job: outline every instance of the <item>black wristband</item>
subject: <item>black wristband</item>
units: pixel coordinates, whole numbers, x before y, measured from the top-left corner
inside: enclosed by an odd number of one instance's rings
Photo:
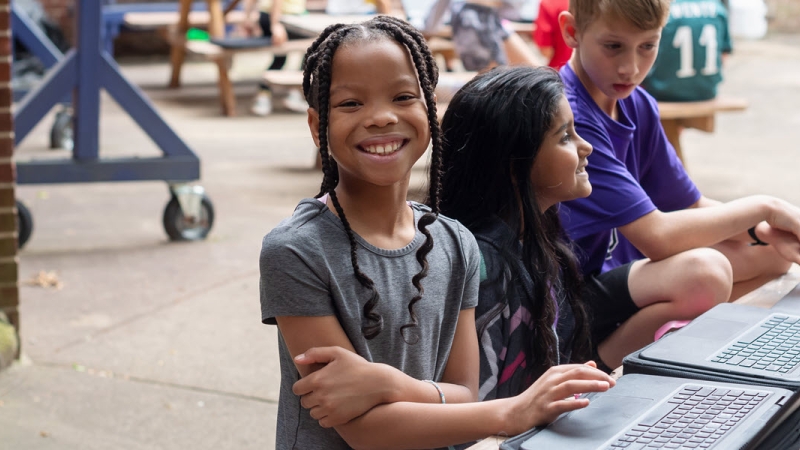
[[[753,242],[749,245],[754,246],[764,246],[768,245],[768,243],[761,241],[757,236],[755,230],[756,226],[754,226],[748,229],[748,233],[753,240]]]

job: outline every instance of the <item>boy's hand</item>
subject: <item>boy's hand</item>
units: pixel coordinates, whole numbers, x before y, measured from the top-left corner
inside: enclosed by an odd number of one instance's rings
[[[797,240],[800,240],[800,208],[782,200],[773,198],[772,210],[766,221],[772,228],[793,234]]]
[[[301,397],[301,406],[310,410],[310,414],[322,427],[327,428],[342,425],[363,414],[384,401],[389,384],[384,376],[388,366],[369,362],[355,353],[340,347],[316,347],[308,350],[295,358],[295,364],[325,364],[323,368],[301,379],[294,384],[292,392]]]
[[[274,46],[282,45],[284,43],[288,40],[288,35],[286,30],[284,26],[280,22],[276,22],[271,24],[271,31],[272,35],[271,40],[271,45]]]
[[[550,423],[563,413],[589,406],[589,399],[576,397],[582,393],[595,392],[604,392],[615,385],[615,381],[607,374],[597,369],[595,363],[591,361],[581,365],[577,364],[561,365],[552,367],[547,371],[523,393],[513,398],[517,404],[515,408],[509,408],[507,423],[514,426],[507,430],[509,434],[517,434],[525,431],[533,427]]]
[[[257,37],[261,35],[261,29],[259,25],[257,20],[253,19],[247,18],[240,23],[236,28],[236,35],[244,37]]]
[[[800,264],[800,239],[792,233],[771,227],[759,226],[757,234],[762,241],[771,245],[778,254],[785,260]]]

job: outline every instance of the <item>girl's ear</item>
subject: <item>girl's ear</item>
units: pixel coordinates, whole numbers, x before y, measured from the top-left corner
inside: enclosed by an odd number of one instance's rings
[[[320,144],[319,137],[319,115],[317,111],[313,108],[309,107],[307,111],[308,117],[308,123],[311,134],[315,145],[319,148]]]
[[[573,49],[578,47],[577,31],[574,16],[567,11],[562,11],[558,17],[558,21],[562,36],[566,44]]]

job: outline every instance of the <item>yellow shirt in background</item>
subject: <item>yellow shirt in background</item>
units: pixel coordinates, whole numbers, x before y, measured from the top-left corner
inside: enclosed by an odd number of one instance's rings
[[[282,13],[287,14],[302,14],[306,12],[306,0],[283,0],[282,9]],[[273,0],[258,0],[258,6],[260,10],[269,13],[271,10],[273,4]]]

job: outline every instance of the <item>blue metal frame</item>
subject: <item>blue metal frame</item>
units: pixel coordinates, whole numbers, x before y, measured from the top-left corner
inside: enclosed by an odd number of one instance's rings
[[[37,57],[46,68],[49,68],[56,64],[63,56],[62,52],[58,49],[33,21],[16,4],[12,2],[11,7],[11,27],[13,31],[13,38],[17,40],[29,50],[33,55]]]
[[[14,40],[20,43],[48,69],[52,67],[63,58],[63,54],[30,18],[27,14],[14,3],[12,3],[10,16],[12,33]],[[15,102],[20,101],[27,93],[27,91],[15,90],[13,96]],[[66,105],[71,102],[71,98],[67,97],[60,101]]]
[[[15,114],[15,144],[19,144],[50,109],[70,92],[74,90],[74,147],[72,159],[23,162],[17,163],[17,183],[22,184],[154,180],[181,182],[198,180],[200,175],[200,160],[166,123],[142,92],[122,75],[117,64],[103,49],[101,22],[101,4],[96,0],[81,0],[76,4],[77,24],[77,48],[71,50],[50,69],[38,87],[25,96]],[[103,160],[99,158],[99,104],[101,87],[105,89],[148,135],[164,153],[164,157]],[[33,29],[23,22],[21,28]]]

